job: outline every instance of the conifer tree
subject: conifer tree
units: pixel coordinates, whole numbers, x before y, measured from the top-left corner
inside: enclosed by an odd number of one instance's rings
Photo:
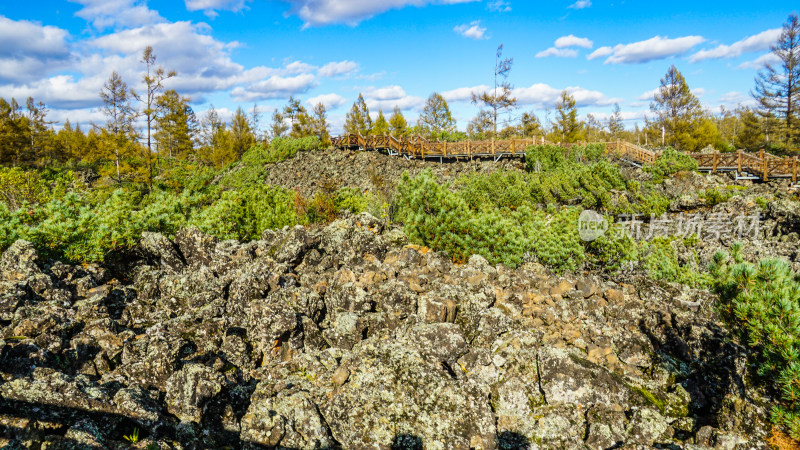
[[[497,135],[498,129],[498,115],[502,110],[514,108],[518,100],[513,96],[511,84],[507,81],[509,73],[513,64],[513,58],[502,59],[503,47],[503,43],[497,48],[496,55],[496,60],[494,70],[494,87],[492,92],[472,93],[472,102],[475,104],[481,104],[490,108],[492,114],[493,136]]]
[[[770,47],[771,51],[778,59],[778,67],[769,64],[757,74],[755,89],[752,94],[759,104],[759,113],[770,122],[775,124],[776,131],[784,145],[789,148],[796,149],[800,148],[800,21],[797,14],[791,14],[783,27],[778,42]]]
[[[318,137],[323,148],[330,146],[331,140],[329,130],[329,125],[327,121],[327,110],[323,103],[319,102],[314,106],[313,115],[314,113],[313,124],[314,134]]]
[[[104,104],[103,110],[107,120],[105,130],[110,139],[109,146],[114,158],[116,169],[116,181],[121,182],[120,165],[121,159],[131,150],[135,136],[133,122],[136,113],[131,103],[131,92],[118,73],[114,71],[99,94]]]
[[[526,112],[521,115],[520,121],[520,133],[522,137],[527,138],[538,136],[542,134],[542,127],[539,118],[532,112]]]
[[[153,171],[152,156],[152,130],[155,120],[157,111],[156,106],[157,97],[164,88],[163,82],[168,79],[177,75],[177,72],[173,71],[168,72],[162,67],[155,67],[156,57],[151,46],[147,46],[143,52],[141,62],[145,64],[145,72],[143,75],[142,80],[145,86],[145,91],[144,95],[139,95],[135,91],[131,91],[134,97],[142,103],[143,108],[141,112],[145,119],[145,124],[147,131],[147,150],[148,176],[148,188],[152,190]]]
[[[471,139],[480,140],[494,136],[494,125],[492,112],[487,110],[481,109],[473,119],[471,119],[467,126],[467,133]]]
[[[192,151],[197,130],[196,118],[193,109],[188,105],[189,99],[181,96],[174,90],[167,90],[157,98],[157,111],[155,119],[155,130],[154,137],[158,144],[159,153],[166,154],[169,158],[176,157],[185,158]]]
[[[280,111],[276,109],[273,114],[272,119],[272,123],[270,127],[270,133],[273,139],[278,138],[284,137],[289,129],[285,122],[285,119],[283,115]]]
[[[395,106],[392,114],[389,119],[389,123],[391,135],[397,138],[400,137],[406,136],[408,131],[408,125],[406,120],[402,112],[398,106]]]
[[[560,138],[561,142],[568,143],[573,143],[579,141],[582,136],[582,124],[578,121],[577,114],[577,108],[575,99],[565,90],[563,90],[560,97],[559,101],[556,105],[556,115],[557,115],[555,127],[557,134]]]
[[[255,144],[255,136],[245,113],[241,107],[238,107],[234,116],[231,122],[229,134],[229,143],[232,153],[237,160],[240,157],[251,147]]]
[[[736,137],[735,144],[737,148],[748,150],[756,150],[760,148],[764,145],[765,139],[761,122],[758,116],[752,109],[744,108],[739,113],[741,124],[741,128]]]
[[[13,97],[10,102],[0,97],[0,164],[19,164],[24,150],[27,146],[28,138],[28,129],[27,120],[22,113],[19,105]]]
[[[691,91],[683,75],[672,65],[665,76],[661,81],[650,108],[656,115],[653,130],[658,135],[654,136],[660,144],[662,131],[664,136],[664,144],[673,146],[683,150],[695,150],[713,142],[718,133],[715,126],[705,117],[699,101]]]
[[[447,102],[441,94],[434,92],[429,97],[426,102],[422,113],[419,119],[420,125],[429,137],[434,138],[442,138],[455,131],[456,122],[453,118]]]
[[[389,130],[389,124],[384,116],[383,111],[379,109],[378,117],[375,122],[372,130],[372,134],[377,135],[381,135],[388,134]]]
[[[622,120],[621,110],[618,103],[615,103],[613,108],[612,115],[608,118],[607,127],[610,137],[614,140],[619,139],[620,135],[624,130],[624,126]]]
[[[345,133],[352,134],[369,135],[373,125],[372,120],[369,114],[369,110],[362,94],[360,93],[356,102],[355,102],[346,116],[344,129]]]

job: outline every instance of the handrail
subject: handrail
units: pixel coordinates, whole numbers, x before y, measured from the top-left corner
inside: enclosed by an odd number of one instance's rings
[[[402,156],[418,158],[469,158],[485,156],[524,156],[526,148],[532,145],[551,144],[542,137],[515,139],[468,141],[456,142],[430,141],[419,135],[398,138],[390,135],[372,135],[348,134],[330,139],[334,148],[357,148],[367,150],[391,150]],[[792,183],[796,183],[800,174],[800,157],[780,157],[761,150],[757,153],[749,153],[742,150],[736,152],[686,153],[697,161],[699,170],[708,170],[712,172],[737,170],[738,174],[746,171],[760,177],[765,181],[771,178],[791,178]],[[626,141],[619,140],[606,143],[606,151],[642,164],[654,164],[660,156],[659,152],[646,149]]]

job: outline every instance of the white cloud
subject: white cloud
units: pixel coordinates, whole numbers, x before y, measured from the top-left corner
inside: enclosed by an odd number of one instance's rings
[[[745,62],[739,65],[738,68],[743,69],[752,69],[759,70],[763,68],[767,65],[771,65],[780,62],[780,58],[774,53],[770,52],[770,53],[765,54],[752,61]]]
[[[322,77],[328,77],[343,76],[351,74],[359,69],[359,65],[353,61],[347,60],[337,62],[331,62],[321,67],[318,72],[318,75]]]
[[[487,9],[494,12],[510,12],[512,9],[510,3],[503,0],[496,0],[494,1],[490,1],[487,5]]]
[[[371,87],[365,90],[363,94],[366,102],[370,109],[382,109],[386,111],[392,110],[396,106],[403,110],[407,110],[420,108],[424,104],[425,99],[415,96],[408,95],[402,87],[395,85],[379,88]]]
[[[317,67],[300,61],[295,61],[286,65],[283,69],[283,74],[294,75],[312,72],[317,69]]]
[[[76,80],[72,75],[59,75],[22,85],[12,86],[0,86],[0,91],[3,97],[22,99],[32,96],[36,101],[41,101],[54,108],[72,109],[77,108],[89,108],[100,104],[99,93],[105,80],[102,76],[84,77]]]
[[[514,94],[520,104],[527,105],[534,105],[539,107],[546,106],[552,106],[559,100],[562,90],[555,88],[543,83],[538,83],[528,87],[515,89]],[[606,106],[623,100],[616,98],[608,98],[602,93],[598,91],[592,91],[579,87],[567,87],[566,91],[573,96],[578,106],[586,106],[593,105]]]
[[[486,28],[480,26],[480,21],[474,21],[469,24],[465,24],[459,25],[454,28],[454,31],[463,36],[469,38],[479,40],[484,39],[486,30]]]
[[[656,36],[648,40],[636,42],[628,44],[619,44],[613,47],[600,47],[586,58],[590,60],[608,56],[603,64],[630,64],[643,63],[655,60],[681,55],[687,52],[695,46],[705,41],[704,37],[698,36],[688,36],[672,39]]]
[[[767,50],[772,45],[776,43],[781,33],[781,29],[778,28],[765,31],[736,42],[730,45],[721,45],[709,50],[702,50],[694,54],[690,58],[690,62],[697,62],[709,59],[734,58],[746,53]]]
[[[455,4],[471,2],[478,0],[383,0],[379,1],[371,0],[282,0],[291,5],[289,13],[298,16],[305,22],[306,26],[318,26],[336,23],[344,23],[353,26],[364,20],[393,9],[399,9],[409,6],[421,7],[430,4]]]
[[[700,87],[699,88],[695,88],[691,89],[691,91],[695,96],[699,98],[703,97],[708,93],[707,89]]]
[[[536,58],[541,58],[555,56],[553,57],[572,58],[577,57],[578,53],[575,49],[552,47],[540,52],[535,55]]]
[[[112,27],[133,27],[155,23],[164,22],[164,18],[159,15],[158,12],[151,10],[147,7],[145,0],[68,0],[71,2],[80,4],[84,7],[75,14],[91,23],[96,28],[101,30]]]
[[[325,94],[310,98],[307,100],[307,104],[312,107],[318,104],[318,103],[322,103],[328,109],[334,109],[346,103],[346,99],[338,94],[333,93],[329,94]]]
[[[569,6],[568,8],[571,9],[577,9],[575,10],[583,9],[591,7],[592,3],[590,0],[579,0]]]
[[[0,82],[19,82],[39,79],[47,73],[64,67],[72,58],[67,44],[68,32],[60,28],[51,26],[43,26],[37,23],[22,20],[16,21],[0,16]]]
[[[660,88],[656,88],[654,89],[646,92],[642,94],[638,97],[639,100],[648,101],[652,101],[657,93],[659,92]]]
[[[734,109],[740,106],[749,107],[755,107],[757,104],[756,100],[751,96],[736,91],[732,91],[720,96],[718,103],[719,105],[724,106],[729,109]]]
[[[471,101],[472,97],[472,93],[480,93],[485,92],[491,89],[491,87],[484,85],[472,87],[464,87],[451,90],[440,93],[448,102],[458,102]]]
[[[202,10],[206,15],[213,18],[218,15],[217,10],[225,10],[235,12],[237,12],[245,8],[245,0],[185,0],[185,3],[187,10],[192,11]]]
[[[591,60],[604,57],[612,54],[614,50],[612,47],[604,46],[597,49],[587,56],[587,59]]]
[[[235,101],[242,102],[249,102],[267,99],[284,98],[294,95],[306,92],[316,85],[316,78],[310,74],[303,74],[291,77],[286,77],[274,75],[264,80],[253,83],[246,87],[235,87],[231,93]]]
[[[593,42],[587,38],[580,38],[571,34],[567,36],[563,36],[559,38],[555,41],[554,46],[557,48],[576,47],[580,47],[589,49],[593,47]]]

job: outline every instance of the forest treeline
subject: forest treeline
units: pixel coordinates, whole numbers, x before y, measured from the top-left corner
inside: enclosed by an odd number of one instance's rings
[[[793,13],[784,25],[780,39],[770,48],[780,62],[766,67],[758,73],[752,93],[757,106],[711,111],[704,109],[679,70],[673,64],[661,80],[642,126],[637,123],[633,129],[624,127],[624,113],[617,103],[604,121],[590,114],[581,119],[575,97],[565,90],[552,110],[520,112],[509,79],[513,59],[502,57],[502,44],[498,49],[492,90],[472,93],[472,100],[481,110],[462,130],[458,129],[446,99],[436,91],[429,96],[416,123],[409,123],[398,106],[387,116],[383,110],[371,111],[361,93],[345,117],[344,132],[397,136],[420,135],[427,138],[451,141],[543,136],[549,141],[562,143],[611,141],[621,139],[647,146],[669,146],[686,151],[695,151],[710,145],[721,151],[764,148],[776,154],[795,154],[800,146],[800,28],[797,15]],[[165,89],[165,81],[177,74],[157,65],[153,49],[148,47],[141,56],[143,92],[133,91],[117,72],[112,73],[100,93],[105,124],[73,124],[68,120],[57,130],[49,120],[47,106],[29,97],[22,105],[15,99],[0,98],[0,165],[22,167],[92,166],[100,176],[117,185],[128,182],[148,184],[149,189],[164,165],[163,160],[180,160],[207,167],[221,168],[240,159],[256,143],[266,146],[271,139],[284,137],[297,138],[316,136],[324,148],[330,141],[330,126],[325,105],[319,103],[309,110],[297,99],[291,97],[283,108],[274,110],[269,123],[263,119],[257,104],[249,112],[239,106],[229,123],[212,107],[199,119],[190,105],[190,99],[173,89]]]

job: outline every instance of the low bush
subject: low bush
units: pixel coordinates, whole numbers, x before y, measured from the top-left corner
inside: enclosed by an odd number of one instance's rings
[[[242,156],[241,160],[230,167],[226,174],[222,177],[219,184],[227,188],[242,188],[254,184],[263,183],[264,176],[268,173],[267,165],[291,158],[299,151],[306,151],[320,148],[321,144],[317,137],[305,137],[300,139],[277,138],[270,142],[269,146],[255,145],[246,151]]]
[[[668,146],[661,154],[653,165],[644,165],[643,170],[652,174],[655,181],[659,181],[666,177],[682,171],[694,171],[698,169],[698,162],[693,158]]]
[[[224,239],[237,239],[242,240],[259,239],[264,230],[278,228],[299,223],[295,207],[295,194],[282,188],[263,185],[254,185],[241,190],[224,191],[219,198],[210,205],[191,218],[190,223],[205,232]]]
[[[792,271],[787,261],[766,258],[757,264],[742,262],[740,246],[735,246],[730,256],[721,251],[715,254],[710,269],[714,282],[714,287],[719,296],[720,308],[745,343],[757,351],[757,373],[768,382],[778,400],[772,411],[772,420],[778,425],[787,429],[792,439],[800,439],[800,275]]]

